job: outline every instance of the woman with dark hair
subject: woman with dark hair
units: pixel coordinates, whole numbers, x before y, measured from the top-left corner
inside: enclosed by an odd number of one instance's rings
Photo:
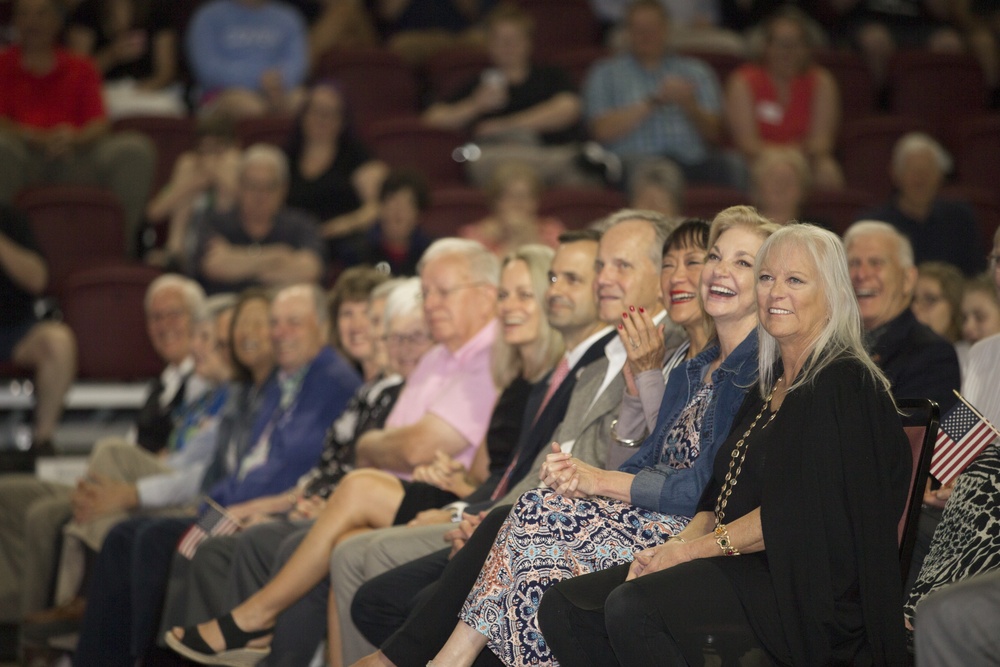
[[[290,168],[290,182],[285,204],[311,212],[321,221],[320,233],[327,241],[331,258],[339,258],[339,243],[347,237],[362,234],[374,223],[378,213],[378,193],[387,169],[384,164],[371,158],[367,150],[354,136],[350,129],[343,95],[335,83],[327,80],[315,84],[308,92],[287,150]]]
[[[406,276],[415,275],[417,262],[433,240],[420,226],[420,216],[430,206],[430,196],[425,181],[418,173],[407,170],[392,170],[385,179],[380,190],[378,219],[362,238],[356,236],[341,245],[341,260],[348,264],[364,263],[377,266],[384,263],[393,275]]]
[[[377,358],[375,339],[381,332],[373,331],[369,313],[373,290],[389,278],[386,274],[366,265],[349,267],[339,275],[329,295],[330,333],[330,344],[344,355],[360,372],[365,381],[369,382],[384,370],[384,359]]]

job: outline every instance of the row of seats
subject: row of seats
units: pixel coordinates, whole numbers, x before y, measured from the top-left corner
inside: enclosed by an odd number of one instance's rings
[[[423,72],[415,73],[393,53],[382,49],[333,49],[322,57],[316,68],[316,78],[335,78],[342,84],[355,119],[363,133],[372,121],[419,113],[422,97],[431,100],[446,99],[463,84],[491,65],[485,51],[469,47],[454,47],[438,53],[428,61]],[[920,118],[937,134],[946,134],[956,120],[986,112],[987,92],[980,66],[972,56],[914,51],[900,51],[893,58],[888,77],[888,112]],[[840,88],[844,121],[862,118],[879,112],[877,92],[868,68],[856,53],[839,50],[820,50],[816,55],[817,62],[830,70]],[[579,87],[593,63],[609,55],[606,48],[589,46],[554,50],[539,57],[539,61],[564,68]],[[702,59],[712,67],[721,82],[725,82],[730,73],[745,61],[736,55],[702,52],[685,52]]]

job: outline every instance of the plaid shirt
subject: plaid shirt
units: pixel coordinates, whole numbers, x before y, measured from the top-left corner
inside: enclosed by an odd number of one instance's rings
[[[704,110],[716,114],[721,114],[721,91],[716,76],[709,66],[697,59],[672,55],[665,55],[656,69],[647,70],[632,55],[622,55],[598,62],[590,72],[584,87],[585,111],[589,121],[616,109],[634,104],[649,97],[666,75],[680,76],[693,82],[698,105]],[[670,104],[659,108],[631,132],[608,144],[607,148],[621,157],[652,155],[666,156],[684,164],[696,164],[706,161],[710,151],[694,125],[678,105]]]

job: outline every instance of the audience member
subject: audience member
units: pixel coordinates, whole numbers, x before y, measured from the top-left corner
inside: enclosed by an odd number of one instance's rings
[[[411,377],[383,429],[375,429],[363,435],[357,443],[357,465],[378,467],[396,473],[407,480],[415,466],[431,462],[438,450],[457,458],[467,467],[484,435],[497,393],[489,376],[490,350],[497,328],[494,320],[499,262],[478,243],[457,239],[443,239],[432,244],[424,254],[418,266],[421,282],[424,313],[436,345],[423,359]]]
[[[557,218],[538,216],[538,210],[543,184],[538,172],[527,163],[507,162],[497,167],[492,176],[486,190],[492,213],[484,219],[462,226],[457,232],[460,237],[476,240],[501,257],[526,244],[539,243],[552,247],[558,246],[558,237],[566,229]]]
[[[843,235],[852,282],[859,305],[867,346],[873,360],[890,380],[893,396],[900,398],[928,398],[937,402],[944,414],[957,400],[952,392],[960,386],[960,370],[954,346],[926,326],[917,321],[909,307],[917,280],[912,248],[907,238],[889,224],[875,221],[861,221],[853,224]]]
[[[420,216],[430,205],[430,197],[425,180],[415,171],[393,170],[386,178],[382,185],[379,197],[379,217],[366,234],[362,242],[345,244],[341,251],[341,258],[349,265],[364,263],[377,266],[384,263],[393,275],[407,276],[415,274],[418,260],[433,241],[420,226]]]
[[[581,102],[568,75],[559,68],[535,64],[531,57],[534,24],[532,18],[515,4],[501,4],[486,18],[487,46],[492,66],[466,83],[450,98],[431,105],[422,116],[425,123],[434,127],[468,130],[481,151],[477,159],[467,162],[468,175],[473,183],[480,186],[490,183],[497,168],[511,160],[527,163],[536,168],[545,182],[552,184],[579,184],[584,176],[575,168],[579,151]]]
[[[965,279],[957,268],[944,262],[924,262],[917,266],[918,277],[915,286],[911,309],[917,320],[928,327],[935,333],[953,343],[959,342],[961,335],[961,306]]]
[[[927,326],[935,333],[952,343],[955,347],[963,377],[967,364],[967,360],[970,343],[962,340],[962,304],[965,279],[960,271],[952,265],[942,262],[924,262],[918,266],[918,276],[911,305],[911,309],[918,322]],[[989,292],[993,293],[992,283]]]
[[[724,153],[717,149],[722,130],[721,116],[722,102],[718,81],[710,68],[704,62],[670,53],[667,41],[670,23],[666,12],[657,0],[636,0],[629,8],[627,15],[629,52],[597,63],[590,71],[584,88],[586,115],[591,135],[624,162],[629,178],[640,162],[656,159],[668,159],[680,166],[688,183],[707,183],[743,187],[745,183],[742,164],[737,156]]]
[[[491,364],[494,383],[501,392],[484,441],[468,469],[444,455],[414,471],[414,482],[406,483],[383,471],[362,468],[349,474],[333,493],[300,547],[272,581],[232,611],[232,618],[245,633],[269,627],[292,602],[328,577],[328,561],[334,545],[346,534],[365,529],[405,524],[416,516],[417,523],[451,519],[452,511],[432,509],[460,499],[469,501],[473,495],[485,498],[495,490],[511,460],[512,446],[537,411],[546,389],[542,381],[562,354],[561,337],[543,320],[541,302],[553,251],[536,245],[522,247],[506,257],[501,273],[497,316],[503,332],[494,345]],[[230,656],[239,645],[220,619],[218,626],[211,623],[185,628],[182,636],[175,627],[166,641],[180,653],[199,661],[220,657],[219,646]],[[278,658],[285,664],[300,664],[322,636],[313,641],[305,641],[307,654],[292,660],[287,654]],[[226,640],[206,650],[209,642],[219,638]]]
[[[31,436],[32,451],[37,454],[53,454],[52,440],[63,409],[64,398],[76,374],[77,349],[73,332],[64,324],[55,320],[42,321],[37,318],[33,302],[48,286],[48,267],[35,242],[29,222],[24,214],[0,202],[0,309],[5,315],[0,329],[0,361],[13,363],[32,372],[35,392],[34,423]]]
[[[227,401],[231,366],[229,362],[229,334],[234,298],[230,295],[220,295],[209,300],[196,317],[191,347],[194,377],[206,384],[206,391],[194,400],[179,407],[167,445],[161,454],[153,454],[122,438],[105,438],[96,443],[88,461],[86,474],[63,500],[65,514],[71,514],[71,520],[64,526],[58,548],[58,571],[55,577],[54,608],[25,615],[24,635],[42,639],[50,630],[64,635],[67,628],[60,621],[80,620],[85,604],[82,588],[87,572],[86,565],[100,549],[109,530],[131,515],[167,515],[184,512],[196,498],[206,471],[214,457],[222,409]],[[23,574],[42,575],[44,580],[33,581],[25,577],[21,584],[27,592],[47,590],[52,573],[28,570]],[[60,525],[47,527],[45,531],[58,533]]]
[[[378,213],[378,195],[388,167],[371,157],[366,149],[350,130],[342,92],[331,82],[320,82],[309,89],[288,148],[290,179],[286,204],[309,212],[320,220],[319,233],[326,241],[331,258],[341,258],[341,246],[361,237],[373,224]]]
[[[472,3],[461,0],[375,0],[372,4],[380,31],[388,48],[398,54],[410,67],[419,67],[431,56],[445,48],[457,45],[482,46],[485,39],[476,25],[486,12],[495,4],[496,0],[482,0]]]
[[[762,215],[775,222],[782,225],[801,220],[804,205],[810,191],[812,182],[808,163],[799,150],[789,148],[775,147],[763,149],[751,168],[751,194],[755,205]]]
[[[126,224],[122,252],[132,252],[134,239],[150,189],[155,161],[155,150],[150,139],[133,132],[109,133],[109,124],[101,97],[100,76],[91,62],[58,46],[57,39],[62,28],[61,9],[54,0],[16,0],[13,19],[19,42],[0,53],[0,136],[0,202],[10,202],[23,187],[41,183],[68,183],[95,184],[109,188],[122,204]]]
[[[185,40],[187,56],[199,95],[201,110],[224,114],[237,118],[275,114],[293,113],[301,104],[303,83],[308,70],[308,45],[305,25],[301,15],[295,9],[274,0],[213,0],[201,6],[190,20]]]
[[[995,629],[1000,621],[1000,571],[992,570],[948,586],[922,601],[917,620],[919,632],[915,633],[916,663],[919,667],[930,667],[936,665],[965,665],[969,667],[986,667],[994,662],[1000,647],[997,643]]]
[[[324,292],[314,285],[295,285],[278,291],[270,307],[269,327],[278,373],[265,387],[249,429],[241,429],[231,441],[217,445],[224,472],[207,493],[214,502],[229,509],[238,520],[256,514],[254,502],[260,498],[280,499],[287,504],[287,492],[320,456],[326,429],[342,411],[361,382],[351,367],[327,345],[329,325]],[[186,530],[194,524],[194,517],[129,519],[111,530],[96,561],[87,589],[87,606],[75,659],[77,665],[127,665],[143,657],[153,642],[169,576],[182,578],[184,568],[169,569],[173,550]]]
[[[680,215],[684,207],[684,178],[682,172],[674,163],[660,161],[638,166],[629,184],[629,206],[634,209],[655,211],[668,219],[675,219]]]
[[[837,83],[830,72],[812,61],[813,45],[808,17],[799,9],[790,7],[778,11],[768,19],[763,28],[764,45],[758,62],[746,64],[738,68],[728,79],[726,94],[726,110],[730,132],[736,145],[748,161],[755,161],[768,146],[782,146],[798,150],[808,159],[812,180],[819,189],[834,189],[844,187],[844,177],[833,155],[840,118],[840,99]]]
[[[83,56],[92,58],[104,80],[104,98],[111,118],[133,115],[181,116],[186,114],[182,86],[178,80],[179,58],[178,40],[179,14],[176,4],[144,0],[83,0],[71,13],[67,22],[66,41],[70,49]]]
[[[949,22],[953,4],[926,0],[907,0],[903,2],[884,2],[880,0],[825,0],[822,4],[834,12],[838,19],[836,29],[842,40],[848,41],[859,49],[878,86],[882,87],[887,76],[891,57],[898,48],[926,48],[933,52],[952,53],[962,52],[964,48],[960,35]]]
[[[548,642],[538,642],[537,604],[524,604],[525,593],[535,599],[556,582],[630,561],[634,552],[659,544],[685,528],[711,475],[715,452],[725,439],[729,423],[757,375],[757,306],[752,256],[775,227],[747,206],[724,209],[714,220],[699,291],[706,313],[715,320],[717,337],[710,347],[687,364],[674,370],[652,437],[646,439],[635,454],[615,472],[574,461],[569,455],[553,451],[542,468],[542,487],[522,495],[510,511],[459,614],[460,621],[433,660],[439,664],[471,665],[486,647],[504,664],[521,666],[552,660]],[[568,528],[557,517],[566,515],[587,516],[587,521]],[[547,555],[536,559],[533,546]],[[594,544],[603,544],[608,548],[593,552]]]
[[[543,596],[538,616],[548,645],[561,664],[588,665],[694,664],[702,660],[706,634],[712,634],[719,653],[740,655],[752,648],[763,652],[762,662],[788,664],[904,664],[907,653],[899,615],[901,592],[896,530],[910,478],[910,449],[885,377],[865,351],[841,241],[831,232],[807,225],[792,225],[776,231],[757,254],[755,273],[760,321],[760,378],[739,410],[712,467],[714,473],[690,523],[672,541],[637,553],[631,565],[560,582]]]
[[[992,107],[997,105],[1000,80],[1000,4],[988,1],[983,1],[955,3],[951,5],[953,22],[961,30],[969,49],[979,62],[983,75],[984,82],[991,95]]]
[[[662,3],[670,16],[672,27],[670,35],[671,45],[680,50],[728,54],[741,57],[746,53],[746,42],[741,34],[722,26],[722,2],[718,0],[663,0]],[[632,0],[589,0],[592,10],[609,35],[608,42],[617,49],[623,36],[616,31],[611,32],[612,28],[620,24]]]
[[[253,592],[265,586],[273,572],[277,572],[309,533],[315,519],[325,515],[326,502],[336,503],[341,482],[353,469],[354,444],[361,434],[372,428],[380,428],[399,395],[404,380],[412,371],[431,344],[418,299],[419,282],[413,279],[386,296],[373,293],[372,308],[385,307],[385,327],[379,327],[376,336],[413,337],[416,343],[393,344],[379,378],[362,386],[329,431],[320,463],[300,479],[293,491],[266,507],[262,499],[254,504],[262,517],[271,512],[270,520],[232,537],[209,540],[199,548],[184,578],[172,580],[164,611],[163,628],[206,620],[232,608]],[[278,619],[282,627],[274,629],[278,640],[271,663],[279,659],[290,665],[306,664],[312,656],[325,628],[326,587],[322,590],[310,591],[298,602],[293,595],[277,603],[291,605]],[[268,587],[268,592],[290,593],[287,574],[276,584]],[[285,632],[290,629],[296,640],[290,644],[280,643]]]
[[[242,152],[238,145],[233,120],[219,115],[199,118],[196,127],[196,148],[181,154],[175,162],[170,180],[153,198],[146,207],[146,218],[152,224],[167,222],[167,236],[162,248],[149,251],[145,258],[148,263],[192,274],[195,268],[185,264],[190,262],[196,235],[190,223],[192,219],[206,211],[222,214],[230,211],[236,205]]]
[[[911,240],[917,262],[936,260],[948,262],[958,267],[967,275],[973,275],[984,268],[979,233],[973,210],[967,202],[940,198],[940,189],[946,175],[952,168],[951,158],[939,143],[925,133],[909,133],[898,140],[893,151],[891,171],[897,193],[886,205],[862,215],[862,219],[881,220],[890,223]]]
[[[971,345],[1000,332],[1000,302],[997,297],[997,289],[991,275],[985,275],[968,281],[965,285],[961,301],[961,333],[962,339]],[[997,261],[991,258],[991,265]]]
[[[385,357],[377,355],[378,348],[374,339],[382,334],[372,329],[370,308],[373,290],[388,279],[387,275],[369,266],[362,265],[349,268],[339,275],[329,295],[330,320],[334,323],[330,332],[330,344],[358,369],[365,382],[370,382],[385,371]]]
[[[701,220],[691,219],[682,223],[668,236],[664,246],[660,279],[663,302],[672,323],[684,330],[686,339],[672,349],[661,346],[662,337],[654,334],[655,329],[647,315],[624,320],[618,334],[640,344],[626,347],[628,362],[623,367],[625,390],[618,419],[611,435],[622,448],[626,459],[631,457],[637,444],[654,431],[668,376],[672,370],[701,353],[707,345],[711,334],[710,321],[705,315],[702,303],[698,295],[709,236],[709,224]],[[613,448],[608,464],[615,463]]]
[[[62,524],[71,517],[70,499],[73,488],[60,484],[38,480],[32,475],[7,475],[0,480],[0,505],[3,509],[0,519],[0,600],[7,620],[17,622],[25,614],[49,607],[49,587],[55,567],[56,549]],[[165,275],[153,281],[147,290],[145,305],[147,329],[153,348],[167,365],[161,376],[151,384],[147,400],[136,418],[134,439],[139,447],[154,453],[166,448],[184,405],[192,405],[205,390],[205,382],[191,376],[195,364],[190,355],[194,316],[203,307],[204,295],[196,283],[175,275]],[[40,582],[38,589],[21,586],[26,582]]]
[[[660,250],[671,226],[663,217],[651,212],[623,210],[610,217],[597,248],[596,260],[591,262],[591,280],[586,280],[584,248],[576,243],[570,246],[574,250],[561,265],[562,246],[554,262],[556,276],[566,282],[550,292],[550,315],[556,328],[556,316],[564,317],[569,311],[562,301],[573,301],[578,316],[586,303],[584,294],[591,294],[597,300],[597,318],[609,326],[621,322],[625,314],[643,309],[651,313],[657,326],[665,319],[657,276],[660,262]],[[339,628],[331,627],[330,635],[339,630],[343,646],[344,663],[349,664],[373,650],[349,620],[351,603],[357,588],[367,580],[392,568],[437,551],[447,527],[430,526],[410,529],[393,528],[350,539],[337,546],[331,559],[331,580],[341,622]],[[621,370],[627,358],[623,342],[619,336],[601,347],[602,355],[594,362],[579,371],[562,420],[547,445],[553,440],[577,459],[591,465],[604,466],[607,460],[611,424],[617,416],[624,388]],[[518,484],[513,484],[503,498],[495,499],[497,505],[511,504],[526,491],[536,487],[547,452],[543,449],[534,458],[530,469]],[[479,522],[477,516],[466,514],[462,542]],[[567,341],[569,349],[588,349],[607,331],[574,345]],[[680,336],[672,326],[664,332],[666,346],[676,345]],[[499,529],[499,522],[491,530]]]
[[[327,52],[334,48],[378,47],[378,38],[372,18],[367,10],[366,3],[359,0],[291,0],[290,4],[294,5],[304,14],[309,27],[308,39],[310,69],[313,70]]]
[[[258,144],[246,149],[241,163],[236,207],[228,212],[206,211],[199,221],[193,261],[196,276],[209,292],[241,290],[255,285],[278,286],[302,282],[317,282],[323,274],[324,251],[314,223],[307,214],[283,206],[288,186],[288,163],[283,153],[273,146]]]

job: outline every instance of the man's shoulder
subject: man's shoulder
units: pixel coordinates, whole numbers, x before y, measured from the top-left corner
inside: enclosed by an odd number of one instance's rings
[[[361,385],[361,379],[358,373],[346,360],[342,355],[329,346],[324,346],[315,359],[308,375],[314,375],[317,381],[325,385],[334,384],[349,387],[352,391]]]

